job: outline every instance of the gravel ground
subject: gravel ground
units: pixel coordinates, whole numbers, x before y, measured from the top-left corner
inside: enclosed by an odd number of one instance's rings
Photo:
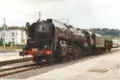
[[[14,79],[12,80],[16,79],[31,80],[120,80],[120,51],[115,51],[110,53],[97,56],[95,56],[79,60],[66,63],[62,64],[55,65],[31,71],[29,71],[17,74],[10,76],[5,77],[4,79]]]
[[[27,79],[25,80],[120,80],[120,51],[117,52],[105,55],[99,56],[101,57],[91,58],[91,59],[80,62],[78,62],[75,64],[69,65],[59,69],[55,69],[46,73],[44,73],[40,75],[34,76]]]
[[[0,62],[11,60],[24,58],[21,56],[19,56],[19,51],[14,51],[10,52],[0,52]],[[27,57],[32,57],[30,55]]]

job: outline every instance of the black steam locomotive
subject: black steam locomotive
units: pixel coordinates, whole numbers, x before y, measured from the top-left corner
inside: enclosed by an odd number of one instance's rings
[[[38,64],[40,64],[42,60],[46,60],[49,63],[53,63],[55,61],[69,60],[74,59],[88,55],[96,54],[99,53],[103,52],[107,50],[108,50],[109,52],[112,47],[112,40],[108,40],[103,38],[104,37],[100,35],[95,33],[90,32],[90,31],[78,29],[73,28],[69,25],[67,25],[58,21],[51,19],[46,19],[48,20],[39,21],[35,22],[32,24],[28,26],[28,37],[26,47],[20,52],[20,56],[28,55],[32,55],[33,57],[33,61],[34,61]]]

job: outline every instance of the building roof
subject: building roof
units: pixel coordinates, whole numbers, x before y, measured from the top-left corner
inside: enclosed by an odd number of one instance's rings
[[[11,26],[6,28],[8,29],[6,30],[25,30],[25,28],[23,27]],[[2,27],[0,27],[0,30],[2,30]]]

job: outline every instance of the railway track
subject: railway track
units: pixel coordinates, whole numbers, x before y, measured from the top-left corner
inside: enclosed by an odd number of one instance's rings
[[[14,67],[0,69],[0,78],[4,77],[15,74],[27,71],[39,69],[43,67],[46,67],[51,65],[45,64],[38,66],[34,63],[32,63],[24,62],[29,64],[23,64],[21,63],[23,65],[12,66]],[[94,56],[85,57],[83,58],[82,59],[80,58],[81,59],[77,59],[77,60],[84,59],[84,58],[87,59],[98,57],[100,55],[92,55]],[[105,54],[113,53],[119,51],[120,49],[114,49],[110,52]],[[52,65],[61,64],[65,63],[66,62],[61,62],[63,63],[56,63]],[[19,64],[20,62],[18,63],[13,63],[15,64]],[[8,64],[7,64],[7,65],[11,66]],[[103,54],[102,53],[102,55],[103,55]],[[11,65],[12,65],[12,64],[11,63]]]
[[[31,64],[25,64],[24,66],[24,64],[20,66],[17,66],[9,68],[0,69],[0,78],[4,77],[15,74],[23,72],[37,69],[47,66],[50,66],[47,64],[39,65],[39,66],[34,63],[29,63]]]
[[[3,77],[14,74],[27,71],[35,69],[38,69],[40,67],[38,66],[32,66],[36,64],[30,64],[28,65],[27,65],[15,67],[5,69],[1,69],[0,72],[0,78]]]
[[[32,60],[32,58],[30,57],[28,58],[26,58],[22,59],[24,58],[11,60],[7,61],[4,61],[0,62],[0,67],[11,64],[23,62]]]

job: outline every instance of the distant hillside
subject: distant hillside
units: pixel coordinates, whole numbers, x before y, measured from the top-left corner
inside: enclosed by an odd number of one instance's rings
[[[102,35],[106,35],[109,36],[107,35],[111,36],[116,37],[120,36],[120,30],[116,29],[111,29],[105,28],[99,29],[101,28],[93,28],[89,29],[91,31]]]

